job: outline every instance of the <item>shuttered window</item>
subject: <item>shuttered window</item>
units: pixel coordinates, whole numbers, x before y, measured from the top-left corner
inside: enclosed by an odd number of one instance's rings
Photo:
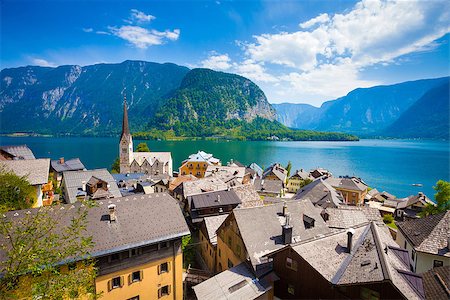
[[[158,274],[166,273],[169,272],[170,268],[170,262],[166,262],[161,264],[158,266]]]
[[[170,295],[171,290],[171,286],[169,285],[168,285],[161,287],[158,291],[158,298],[161,298],[165,296]]]
[[[109,282],[108,280],[108,291],[110,291],[117,288],[121,288],[124,284],[124,280],[123,276],[113,277]]]

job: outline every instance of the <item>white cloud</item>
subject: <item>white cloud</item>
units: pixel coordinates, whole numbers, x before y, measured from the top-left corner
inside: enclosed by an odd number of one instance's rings
[[[330,19],[327,13],[323,13],[316,17],[305,22],[299,24],[300,27],[304,29],[312,27],[317,24],[320,24],[328,22]]]
[[[242,76],[246,77],[250,79],[258,82],[269,83],[275,83],[279,81],[276,77],[268,73],[266,69],[264,68],[263,64],[257,63],[250,59],[248,59],[240,63],[234,63],[233,66],[234,72]]]
[[[141,49],[145,49],[153,45],[160,45],[164,43],[166,39],[172,40],[177,40],[180,33],[180,29],[176,29],[172,31],[168,30],[162,32],[155,30],[149,30],[145,28],[139,26],[125,25],[127,26],[115,27],[110,27],[108,28],[112,34],[125,40],[136,47]]]
[[[93,28],[82,28],[83,31],[88,33],[93,32]]]
[[[55,64],[44,59],[38,58],[31,58],[31,61],[33,65],[35,65],[45,67],[53,67],[57,66]]]
[[[146,14],[143,12],[136,9],[131,9],[129,22],[132,23],[134,22],[139,23],[147,23],[155,19],[156,19],[156,17],[152,15],[148,14]]]
[[[201,62],[201,67],[206,68],[223,71],[225,70],[229,70],[232,66],[231,64],[231,60],[227,54],[220,55],[213,52],[209,57]]]

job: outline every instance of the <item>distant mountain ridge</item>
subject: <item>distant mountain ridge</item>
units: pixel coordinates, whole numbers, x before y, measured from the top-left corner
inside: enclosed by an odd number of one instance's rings
[[[317,108],[309,105],[285,103],[272,105],[277,111],[277,119],[288,127],[316,130],[344,132],[356,134],[362,136],[410,137],[445,138],[447,131],[438,132],[432,129],[427,129],[424,124],[416,123],[415,128],[410,128],[408,134],[404,133],[398,126],[389,127],[399,120],[405,113],[429,91],[448,82],[449,77],[419,80],[384,86],[379,86],[368,88],[359,88],[352,91],[346,96],[323,103],[321,107]],[[443,88],[432,95],[441,102],[449,99],[449,93]],[[445,120],[445,115],[449,113],[441,109],[440,111],[434,111],[434,117],[439,120]],[[433,99],[428,98],[429,107],[423,106],[423,115],[432,108]],[[404,118],[403,124],[408,123]]]

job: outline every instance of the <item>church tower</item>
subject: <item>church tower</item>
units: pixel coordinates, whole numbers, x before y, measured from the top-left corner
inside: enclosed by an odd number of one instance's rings
[[[124,108],[123,115],[122,132],[119,145],[120,172],[121,173],[130,173],[130,166],[133,160],[133,143],[128,124],[128,118],[127,107],[126,96],[124,96]]]

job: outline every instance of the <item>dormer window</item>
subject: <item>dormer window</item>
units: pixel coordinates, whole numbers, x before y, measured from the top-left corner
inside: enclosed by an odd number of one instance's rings
[[[315,223],[315,219],[310,217],[306,215],[303,215],[303,218],[305,229],[309,229],[314,227]]]

